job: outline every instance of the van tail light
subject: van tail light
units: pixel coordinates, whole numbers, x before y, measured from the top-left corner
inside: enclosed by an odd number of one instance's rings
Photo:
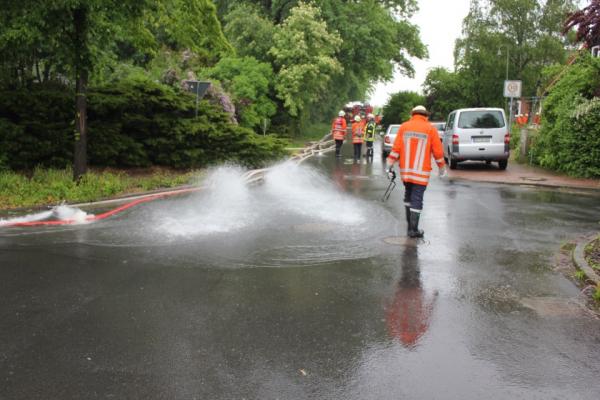
[[[385,136],[384,141],[384,142],[388,144],[391,143],[389,136]]]
[[[508,133],[506,133],[504,137],[504,142],[505,144],[509,144],[510,142],[510,134]]]
[[[459,143],[459,136],[455,134],[452,137],[452,144],[454,145],[458,145]]]

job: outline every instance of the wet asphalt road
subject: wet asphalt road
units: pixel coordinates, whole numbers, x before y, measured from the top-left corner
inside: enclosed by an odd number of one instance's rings
[[[203,194],[145,205],[110,220],[84,226],[44,229],[0,229],[0,399],[574,399],[591,399],[600,397],[600,321],[580,306],[579,290],[551,267],[553,254],[566,239],[599,228],[600,197],[524,187],[433,180],[426,193],[422,224],[427,238],[417,243],[406,239],[400,187],[385,205],[378,200],[387,186],[377,151],[373,166],[349,164],[350,145],[345,144],[346,157],[337,163],[331,154],[310,160],[305,167],[281,166],[263,186],[248,189],[236,180],[237,171],[216,172],[214,188]]]

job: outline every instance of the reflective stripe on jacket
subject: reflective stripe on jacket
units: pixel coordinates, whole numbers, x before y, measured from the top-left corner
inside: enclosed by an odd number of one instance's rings
[[[365,133],[365,141],[369,142],[373,142],[375,139],[376,123],[373,121],[371,121],[366,124]]]
[[[344,117],[338,117],[333,121],[331,130],[332,132],[333,139],[338,140],[344,140],[345,138],[346,133],[347,125],[346,121]]]
[[[401,125],[396,136],[392,150],[387,160],[387,165],[391,166],[398,160],[401,179],[405,182],[409,182],[421,185],[427,185],[431,172],[431,157],[433,156],[439,168],[442,168],[445,164],[443,157],[443,149],[436,128],[428,122],[427,117],[415,113],[410,120]]]
[[[364,135],[365,125],[364,121],[359,121],[361,122],[354,122],[352,125],[352,140],[354,144],[360,143],[362,144],[364,140]]]

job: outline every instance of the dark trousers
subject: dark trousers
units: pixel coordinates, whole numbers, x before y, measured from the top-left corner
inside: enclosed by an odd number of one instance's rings
[[[343,142],[343,140],[337,139],[335,141],[335,154],[337,157],[341,156],[341,149]]]
[[[356,161],[360,160],[361,156],[362,143],[354,143],[354,160]]]
[[[372,157],[373,155],[373,142],[371,141],[365,141],[367,149],[366,154],[368,157]]]
[[[404,183],[405,188],[404,203],[405,206],[410,207],[411,210],[420,212],[423,208],[423,201],[424,193],[427,187],[428,186],[405,182]]]

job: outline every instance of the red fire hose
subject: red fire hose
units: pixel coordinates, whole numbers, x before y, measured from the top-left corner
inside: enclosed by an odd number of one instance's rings
[[[136,206],[140,204],[163,198],[202,190],[199,188],[191,188],[189,189],[183,189],[155,194],[133,200],[121,206],[98,215],[87,215],[84,222],[90,222],[102,220],[120,213],[128,209]],[[24,227],[47,226],[51,226],[68,225],[81,222],[80,220],[74,219],[65,219],[61,220],[50,220],[40,221],[20,222],[10,223],[3,226],[5,227]]]

